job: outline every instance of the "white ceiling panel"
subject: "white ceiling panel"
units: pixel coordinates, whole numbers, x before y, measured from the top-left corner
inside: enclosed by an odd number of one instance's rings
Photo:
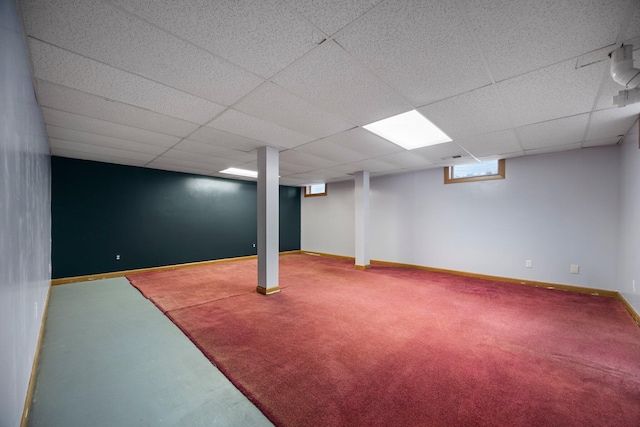
[[[166,147],[156,145],[146,144],[138,142],[109,137],[92,133],[88,133],[61,127],[50,125],[46,125],[47,135],[52,138],[80,143],[84,144],[95,145],[106,147],[155,155],[159,155],[166,151]]]
[[[329,182],[336,179],[340,180],[349,179],[353,179],[352,177],[347,175],[347,174],[330,170],[317,170],[310,172],[297,174],[289,176],[287,178],[299,180],[307,184]]]
[[[472,36],[467,29],[456,2],[450,1],[424,1],[388,0],[338,35],[336,41],[380,77],[395,88],[416,106],[422,105],[487,85],[492,82],[486,73],[480,56],[474,47]]]
[[[52,145],[51,150],[51,154],[55,156],[100,162],[134,166],[143,167],[147,164],[147,160],[140,160],[129,157],[122,157],[103,155],[95,153],[90,153],[71,150],[54,147]]]
[[[75,114],[43,107],[42,111],[45,123],[65,128],[116,138],[134,141],[164,147],[170,147],[178,142],[181,138],[172,136],[161,134],[146,130],[118,124]]]
[[[335,167],[329,169],[332,171],[335,171],[345,173],[354,173],[360,171],[367,171],[371,173],[378,172],[382,172],[394,170],[397,170],[397,167],[393,165],[382,160],[374,159],[368,159]]]
[[[281,176],[287,176],[301,173],[305,173],[318,168],[311,166],[303,166],[299,164],[289,163],[284,161],[280,161],[279,168]],[[254,164],[252,164],[252,170],[257,170],[257,162]]]
[[[150,161],[156,157],[155,155],[108,147],[81,143],[57,139],[49,137],[51,147],[59,149],[98,155],[122,158],[128,158],[146,162]]]
[[[603,47],[615,44],[622,21],[629,5],[629,1],[611,0],[585,1],[528,0],[462,0],[471,24],[496,80],[498,81],[547,66]]]
[[[265,145],[263,141],[259,141],[208,127],[207,126],[203,126],[189,136],[189,139],[199,142],[216,146],[229,148],[230,149],[248,152]]]
[[[256,140],[263,141],[267,144],[275,147],[292,148],[310,141],[314,138],[283,127],[275,123],[257,118],[233,109],[229,109],[207,125],[210,127]]]
[[[589,113],[580,115],[573,116],[525,126],[517,128],[517,132],[524,149],[529,150],[583,141],[589,118]]]
[[[148,168],[169,171],[175,172],[193,174],[195,175],[216,176],[208,171],[197,167],[190,166],[184,163],[175,164],[167,162],[165,158],[160,158],[158,162],[152,162],[145,166]]]
[[[447,143],[439,144],[411,150],[413,154],[423,157],[435,164],[440,164],[455,161],[449,158],[453,156],[461,156],[465,159],[472,159],[472,157],[460,146],[454,142],[449,142]]]
[[[638,118],[640,111],[640,103],[635,104],[620,108],[614,108],[597,111],[592,114],[586,137],[587,141],[623,136],[631,127]]]
[[[453,139],[474,135],[487,133],[505,129],[511,126],[506,110],[500,99],[495,86],[491,85],[419,108],[418,111]]]
[[[343,0],[338,2],[329,0],[286,0],[290,5],[324,33],[328,35],[332,35],[345,26],[366,12],[382,0]]]
[[[355,152],[361,153],[369,157],[375,157],[405,151],[405,149],[382,138],[360,127],[323,139],[325,141],[330,142]]]
[[[41,80],[37,80],[38,100],[41,106],[48,107],[68,112],[116,123],[153,131],[174,136],[183,137],[195,131],[200,125],[157,113],[148,110],[114,101],[103,97],[90,94]]]
[[[334,115],[292,94],[283,88],[272,83],[267,83],[251,93],[233,108],[261,119],[274,122],[281,126],[315,138],[322,138],[352,128],[353,124]]]
[[[175,160],[187,161],[196,164],[206,165],[206,170],[212,171],[216,172],[236,165],[243,162],[234,162],[228,159],[222,159],[217,157],[207,156],[197,153],[183,151],[175,149],[170,149],[161,156],[164,158]]]
[[[33,59],[34,73],[36,78],[146,109],[159,113],[195,123],[204,124],[225,109],[220,105],[194,96],[147,79],[72,53],[43,42],[30,38],[29,44]]]
[[[187,168],[192,171],[196,170],[203,174],[209,174],[219,171],[215,166],[205,161],[207,160],[199,160],[197,161],[180,159],[161,156],[156,158],[151,162],[149,163],[148,167],[162,168],[167,167],[171,167],[178,168],[182,167]],[[171,169],[175,171],[180,169]]]
[[[325,37],[317,31],[288,6],[277,0],[218,0],[214,2],[203,0],[164,1],[146,0],[114,0],[115,3],[172,33],[193,43],[235,64],[266,78],[271,76],[310,50]]]
[[[280,153],[279,157],[280,161],[310,168],[311,170],[329,168],[338,164],[332,161],[309,154],[293,150],[287,150]]]
[[[625,33],[624,40],[628,40],[640,36],[640,25],[637,24],[640,23],[640,2],[633,0],[631,0],[632,7],[631,5],[633,15],[631,17],[629,22],[630,22]]]
[[[456,139],[456,143],[464,148],[475,157],[483,157],[493,155],[499,155],[513,153],[522,153],[523,150],[513,129],[509,129],[487,134]]]
[[[611,145],[615,145],[619,143],[622,138],[620,137],[613,137],[611,138],[606,138],[593,140],[585,141],[582,145],[583,148],[587,148],[599,146]]]
[[[397,153],[378,157],[374,160],[379,160],[384,162],[395,166],[402,169],[415,169],[424,168],[433,164],[426,159],[413,153],[410,151],[404,151]]]
[[[520,126],[583,113],[591,111],[595,101],[599,86],[609,63],[602,62],[575,69],[575,61],[570,60],[498,83],[498,88],[511,116],[513,125]]]
[[[355,124],[362,125],[384,118],[410,110],[412,106],[391,89],[382,84],[377,78],[364,68],[333,41],[327,41],[278,75],[274,78],[274,82],[307,100]]]
[[[554,146],[535,149],[525,151],[525,155],[534,155],[551,153],[570,150],[578,149],[582,148],[582,143],[580,142],[578,143],[566,144]]]
[[[29,0],[24,3],[26,19],[26,30],[31,36],[95,60],[144,77],[202,98],[224,105],[231,105],[262,82],[261,78],[221,59],[206,51],[176,37],[105,2],[98,0],[47,0],[44,8],[42,0]],[[126,46],[126,50],[119,47]]]
[[[337,163],[352,162],[363,160],[372,156],[356,152],[351,150],[338,144],[332,142],[325,139],[314,141],[296,148],[295,150],[333,161]]]
[[[199,155],[221,158],[225,158],[237,162],[248,162],[256,159],[256,153],[236,150],[190,140],[184,140],[173,147],[173,149],[187,152]]]

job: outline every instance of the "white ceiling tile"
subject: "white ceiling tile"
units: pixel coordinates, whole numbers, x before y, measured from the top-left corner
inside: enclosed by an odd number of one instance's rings
[[[317,169],[317,167],[309,166],[303,166],[299,164],[290,163],[283,161],[279,161],[279,168],[281,176],[286,176],[294,174],[304,173]],[[257,163],[254,167],[257,169]]]
[[[621,141],[622,137],[613,137],[611,138],[606,138],[593,140],[585,141],[582,145],[583,148],[587,148],[599,146],[611,145],[615,145],[619,143]]]
[[[410,110],[412,106],[364,68],[333,41],[327,41],[275,77],[274,82],[312,103],[316,104],[328,111],[353,123],[363,125]]]
[[[552,146],[548,147],[533,149],[525,151],[525,155],[532,155],[545,154],[563,151],[578,149],[582,149],[582,142],[574,143],[569,144]]]
[[[640,2],[633,0],[630,2],[632,5],[632,10],[633,14],[628,22],[628,26],[625,35],[624,40],[628,40],[640,36],[640,25],[637,24],[640,23]]]
[[[104,146],[100,146],[75,142],[71,141],[61,140],[54,138],[49,138],[51,147],[55,147],[57,149],[86,153],[90,155],[111,156],[109,157],[127,158],[147,162],[153,160],[156,156],[152,154],[143,153],[113,148]]]
[[[308,184],[317,183],[321,183],[337,179],[353,178],[344,173],[338,172],[331,170],[319,170],[310,172],[297,174],[286,177],[290,179],[295,179],[304,182]]]
[[[289,163],[303,167],[308,167],[312,169],[323,169],[338,165],[336,164],[338,163],[309,154],[293,150],[287,150],[280,153],[279,161]]]
[[[47,124],[75,130],[90,133],[116,138],[134,141],[164,147],[169,147],[177,143],[181,139],[178,137],[170,136],[146,130],[118,124],[75,114],[43,107],[42,111],[45,123]]]
[[[96,134],[83,132],[51,125],[46,125],[48,137],[57,139],[92,145],[97,145],[105,147],[156,155],[160,155],[168,149],[161,146],[148,144],[127,140],[120,139]]]
[[[236,167],[240,162],[235,162],[231,160],[227,160],[216,157],[207,156],[202,154],[183,151],[176,149],[171,149],[162,155],[163,158],[174,160],[188,161],[194,164],[199,164],[203,165],[202,170],[217,171],[225,169],[232,166]]]
[[[454,142],[444,143],[411,150],[413,154],[423,157],[435,164],[448,163],[452,161],[449,157],[456,156],[462,156],[461,159],[468,160],[472,158],[464,149]]]
[[[517,128],[517,132],[524,149],[529,150],[558,145],[564,145],[583,141],[589,118],[589,113],[538,123]]]
[[[281,126],[315,138],[322,138],[352,128],[353,124],[334,115],[292,94],[283,88],[272,83],[267,83],[251,93],[233,108],[264,120],[275,122]]]
[[[148,110],[107,99],[103,97],[89,94],[41,80],[37,80],[37,87],[39,105],[46,107],[112,122],[175,136],[184,137],[197,129],[200,125],[153,112]]]
[[[55,156],[78,159],[117,164],[143,167],[147,164],[147,160],[141,160],[128,157],[121,157],[97,154],[71,150],[53,147],[51,149],[51,154]]]
[[[176,172],[197,175],[210,176],[212,175],[209,170],[204,170],[198,167],[190,166],[182,164],[178,164],[168,163],[165,159],[161,158],[159,162],[153,162],[145,166],[148,168]]]
[[[491,155],[499,155],[513,153],[522,153],[523,150],[513,129],[509,129],[487,134],[471,136],[463,138],[456,139],[456,143],[466,149],[468,152],[477,157],[481,157]]]
[[[381,1],[379,0],[344,0],[340,1],[324,0],[286,0],[291,6],[327,35],[332,35],[345,26],[356,19]]]
[[[79,54],[167,85],[199,97],[225,105],[231,105],[262,82],[261,78],[221,59],[204,50],[182,40],[101,0],[28,0],[23,3],[27,33],[36,38]],[[119,47],[126,46],[126,50]]]
[[[556,63],[615,43],[621,23],[629,3],[625,1],[615,0],[581,1],[531,0],[463,0],[468,17],[496,80],[498,81]]]
[[[36,78],[146,109],[162,114],[188,121],[201,124],[205,123],[225,109],[222,106],[150,80],[75,54],[31,38],[29,44],[33,60],[34,74]]]
[[[153,160],[148,166],[149,167],[171,166],[175,168],[189,168],[192,170],[197,170],[201,174],[207,174],[217,172],[215,165],[207,163],[206,159],[198,160],[188,160],[177,158],[173,158],[164,156],[160,156]]]
[[[228,159],[235,162],[245,162],[254,160],[256,158],[256,154],[222,147],[190,140],[184,140],[173,147],[174,149],[195,154],[219,158]]]
[[[367,159],[365,160],[347,164],[341,166],[330,168],[330,170],[335,171],[346,173],[354,173],[360,171],[367,171],[372,173],[377,172],[381,172],[388,171],[396,169],[395,166],[382,160],[374,159]]]
[[[378,157],[376,159],[395,166],[402,169],[412,169],[426,167],[432,165],[432,163],[426,159],[413,153],[410,151],[405,151],[397,153]]]
[[[385,2],[347,28],[337,36],[336,41],[366,66],[418,106],[465,92],[492,83],[482,64],[481,57],[475,49],[472,36],[467,29],[456,2],[450,1],[421,1],[391,0]]]
[[[618,137],[626,134],[638,117],[640,113],[640,103],[636,103],[622,108],[613,108],[597,111],[592,114],[586,137],[586,141]]]
[[[302,152],[310,154],[339,163],[352,162],[363,160],[372,156],[353,151],[340,145],[327,140],[328,139],[323,139],[314,141],[296,148],[296,151]]]
[[[289,7],[277,0],[218,0],[214,2],[206,0],[185,0],[180,2],[147,0],[116,0],[115,3],[153,23],[229,61],[266,78],[271,76],[310,50],[325,37],[312,26]]]
[[[375,157],[405,151],[405,149],[382,138],[363,128],[359,127],[342,133],[334,135],[324,139],[324,141],[330,142],[352,151],[371,157]]]
[[[419,108],[418,111],[453,139],[479,134],[487,133],[505,129],[511,127],[507,113],[499,98],[496,87],[491,85]]]
[[[604,62],[597,63],[577,69],[575,67],[575,61],[570,60],[498,83],[498,88],[511,116],[514,126],[520,126],[588,112],[592,109],[600,85],[608,64]]]
[[[257,140],[263,141],[267,144],[275,147],[292,148],[315,139],[283,127],[275,123],[257,118],[233,109],[229,109],[207,125],[210,127]]]
[[[265,145],[264,141],[259,141],[208,127],[207,126],[203,126],[189,136],[189,139],[199,142],[216,146],[242,151],[248,152]]]

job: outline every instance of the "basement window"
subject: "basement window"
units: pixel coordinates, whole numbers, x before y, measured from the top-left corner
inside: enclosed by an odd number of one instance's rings
[[[307,197],[326,196],[327,194],[327,188],[325,183],[321,183],[323,184],[314,184],[304,187],[305,189],[304,196]]]
[[[444,168],[444,183],[446,184],[464,182],[482,181],[486,180],[505,179],[505,159],[504,159],[490,161],[448,166]]]

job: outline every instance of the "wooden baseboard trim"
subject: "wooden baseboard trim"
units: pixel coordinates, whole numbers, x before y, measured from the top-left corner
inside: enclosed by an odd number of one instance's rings
[[[21,420],[20,427],[26,427],[32,400],[35,389],[36,379],[40,353],[42,343],[44,334],[45,326],[48,310],[49,302],[51,291],[51,284],[48,288],[45,303],[43,310],[41,324],[32,367],[26,396]]]
[[[354,265],[354,268],[358,270],[363,270],[361,271],[367,270],[371,268],[371,264],[363,265],[356,265],[358,264]]]
[[[355,263],[355,257],[345,256],[326,253],[312,251],[308,251],[302,250],[301,253],[308,255],[316,256],[320,256],[339,259],[354,261]]]
[[[172,270],[198,266],[237,261],[241,260],[256,259],[258,255],[251,255],[242,257],[228,258],[181,264],[145,268],[103,273],[71,277],[50,280],[52,285],[58,285],[104,279],[122,277],[131,274],[143,273],[153,271]],[[280,252],[279,255],[282,256],[301,253],[300,249],[299,250],[288,251]]]
[[[629,303],[620,292],[617,293],[617,298],[629,313],[637,325],[640,327],[640,316]]]
[[[268,288],[266,288],[258,286],[256,289],[257,293],[264,295],[269,295],[273,294],[278,293],[280,292],[280,288],[279,286]]]

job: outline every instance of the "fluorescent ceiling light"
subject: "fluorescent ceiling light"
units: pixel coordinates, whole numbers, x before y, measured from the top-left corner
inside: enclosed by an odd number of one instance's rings
[[[221,173],[230,174],[240,176],[255,178],[257,178],[259,172],[255,171],[242,169],[234,168],[228,168],[219,172]]]
[[[414,110],[391,117],[363,126],[366,129],[408,150],[452,141],[453,140],[449,137],[436,126],[415,110]]]

